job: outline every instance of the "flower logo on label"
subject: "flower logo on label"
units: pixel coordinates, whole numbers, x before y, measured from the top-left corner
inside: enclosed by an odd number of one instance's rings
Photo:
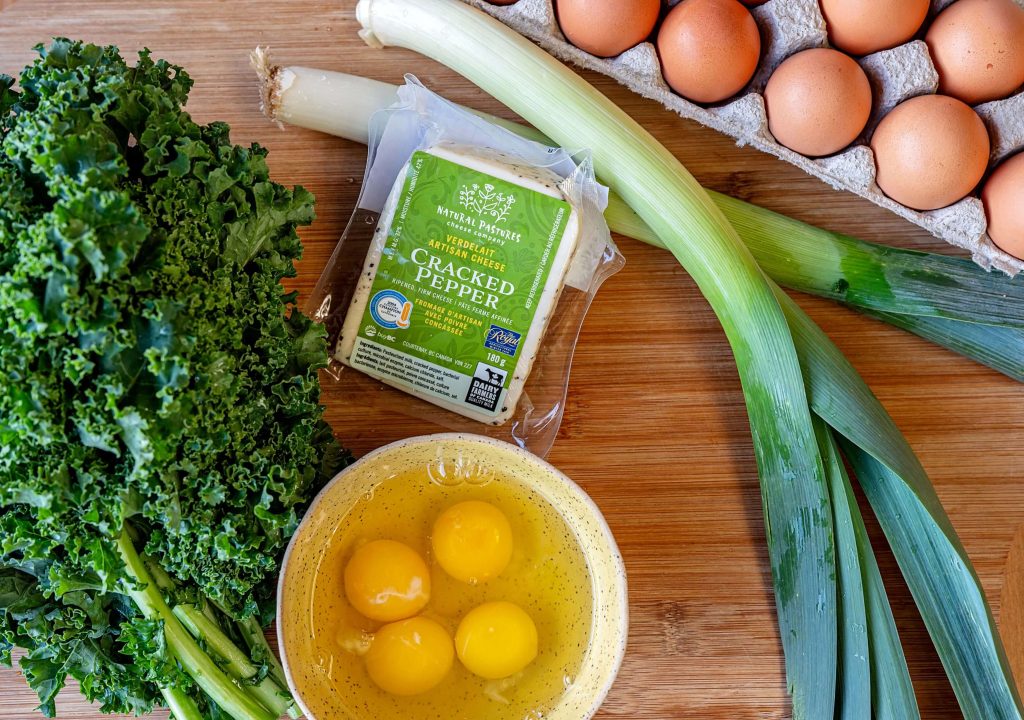
[[[498,191],[489,183],[482,184],[474,183],[461,187],[458,202],[465,209],[481,215],[489,216],[496,223],[504,222],[516,201],[515,195]]]
[[[407,329],[410,325],[410,321],[413,305],[403,294],[395,290],[387,289],[376,293],[370,301],[369,308],[372,320],[385,329]]]

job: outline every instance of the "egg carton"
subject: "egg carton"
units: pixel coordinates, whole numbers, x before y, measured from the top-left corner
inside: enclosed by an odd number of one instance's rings
[[[785,160],[838,189],[851,191],[913,222],[951,244],[969,251],[974,261],[986,270],[997,269],[1013,277],[1024,270],[1024,262],[1000,250],[987,235],[987,222],[981,199],[971,195],[948,207],[923,213],[888,199],[875,182],[876,169],[873,153],[867,143],[873,130],[884,115],[901,102],[912,97],[937,92],[938,76],[925,42],[918,40],[861,58],[859,62],[871,81],[874,97],[873,113],[865,131],[853,145],[833,156],[812,159],[778,144],[770,133],[762,93],[767,80],[782,61],[801,50],[829,46],[826,25],[818,0],[772,0],[751,10],[762,34],[762,55],[759,67],[746,89],[734,99],[710,107],[694,104],[674,93],[664,81],[655,45],[647,41],[611,59],[594,57],[569,43],[559,29],[552,0],[522,0],[507,6],[492,5],[484,0],[463,0],[492,15],[559,58],[609,76],[642,96],[658,101],[680,115],[733,137],[739,145],[750,145]],[[1024,147],[1024,91],[1007,99],[986,103],[975,108],[988,128],[992,142],[990,166]],[[954,0],[933,0],[931,18]]]

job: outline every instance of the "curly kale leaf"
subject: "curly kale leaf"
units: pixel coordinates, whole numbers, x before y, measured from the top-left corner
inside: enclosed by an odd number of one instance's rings
[[[192,687],[167,653],[158,624],[144,619],[122,592],[126,578],[114,542],[126,525],[141,536],[140,549],[159,563],[186,594],[209,597],[237,617],[269,618],[279,558],[313,492],[348,460],[322,418],[318,372],[327,357],[323,331],[295,308],[295,295],[281,289],[302,251],[295,226],[313,221],[312,195],[271,181],[263,148],[234,146],[224,124],[197,125],[183,110],[192,82],[185,71],[142,52],[133,67],[115,49],[58,39],[21,73],[18,92],[9,77],[0,76],[0,314],[0,526],[5,534],[0,562],[0,658],[9,661],[12,647],[27,649],[20,666],[40,695],[42,712],[53,714],[53,696],[69,674],[108,711],[144,712],[160,701],[157,679]]]

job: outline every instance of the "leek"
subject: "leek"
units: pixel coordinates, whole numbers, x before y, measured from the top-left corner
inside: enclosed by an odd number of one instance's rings
[[[491,18],[453,0],[360,0],[357,10],[363,36],[370,44],[395,45],[419,51],[456,69],[560,143],[591,148],[600,175],[629,204],[686,267],[715,309],[732,343],[747,400],[761,472],[769,546],[790,690],[794,698],[794,718],[832,718],[836,678],[836,618],[834,577],[822,578],[820,570],[833,565],[833,557],[819,554],[830,549],[832,528],[830,497],[823,483],[821,459],[812,444],[818,442],[802,404],[809,399],[814,411],[842,437],[847,454],[866,473],[865,489],[914,595],[967,720],[1021,719],[1022,710],[983,591],[926,475],[894,423],[843,356],[783,291],[766,283],[724,217],[681,166],[637,124],[567,68]],[[791,376],[791,348],[798,350],[807,390]],[[788,552],[815,559],[797,576]],[[789,326],[779,327],[775,313],[781,306]],[[806,613],[808,597],[817,600],[817,615]],[[798,523],[794,513],[810,511],[811,522]],[[761,292],[768,286],[778,305],[768,304]],[[777,367],[773,380],[764,359]],[[930,572],[931,559],[945,562]],[[808,535],[789,537],[796,529]]]
[[[453,66],[555,140],[590,148],[596,171],[635,209],[687,270],[717,314],[732,347],[745,395],[759,470],[778,618],[795,718],[815,720],[834,714],[837,631],[834,552],[830,503],[796,351],[785,319],[768,280],[723,214],[680,163],[631,118],[566,67],[485,14],[451,0],[361,0],[356,10],[366,41],[407,46]]]
[[[880,245],[820,229],[722,194],[708,191],[764,270],[776,282],[794,290],[832,299],[982,363],[1019,381],[1024,381],[1024,330],[1017,330],[1024,325],[1024,285],[986,272],[968,260]],[[370,117],[396,100],[396,85],[338,72],[302,67],[273,66],[263,48],[252,52],[252,62],[260,77],[264,112],[273,120],[325,132],[366,144]],[[664,244],[644,221],[613,191],[605,214],[610,228],[618,233],[664,249]],[[543,143],[550,140],[532,128],[483,113],[477,113],[494,123]]]
[[[872,720],[870,651],[868,639],[866,597],[860,556],[850,498],[846,491],[844,472],[838,449],[827,425],[819,418],[815,418],[815,430],[829,483],[837,557],[840,621],[838,678],[835,720]]]
[[[908,331],[996,370],[1019,382],[1024,382],[1024,331],[1018,328],[956,321],[933,317],[922,317],[904,314],[862,311],[867,315]]]
[[[918,607],[967,720],[1022,720],[1024,713],[996,626],[971,563],[921,464],[887,412],[839,350],[780,288],[775,293],[789,321],[804,370],[813,411],[832,427],[857,474]]]
[[[963,549],[952,532],[947,532],[934,522],[935,516],[927,506],[928,497],[922,498],[900,476],[854,444],[844,443],[847,455],[880,521],[938,652],[966,718],[985,718],[989,720],[1007,720],[1021,717],[1021,702],[1010,676],[1009,665],[981,587]],[[912,552],[897,552],[897,548],[912,548]],[[1003,673],[992,672],[1001,666]]]
[[[249,57],[261,80],[261,95],[264,112],[274,120],[348,138],[366,144],[368,140],[368,123],[373,113],[392,104],[395,99],[396,86],[361,77],[300,67],[281,67],[272,65],[265,50],[257,47]],[[345,85],[346,92],[337,92],[340,83]]]
[[[832,433],[823,422],[816,425],[830,481],[837,532],[837,545],[840,561],[843,608],[851,607],[843,616],[850,626],[843,628],[843,637],[850,640],[844,647],[843,670],[851,669],[840,677],[842,690],[839,720],[858,718],[881,720],[921,720],[905,657],[874,553],[848,476]]]
[[[1024,329],[1024,284],[984,271],[974,263],[964,259],[865,242],[849,236],[820,229],[728,196],[708,191],[752,251],[765,272],[781,285],[846,304],[871,313],[903,314]],[[606,216],[618,232],[655,246],[662,246],[657,237],[618,197],[610,199]]]
[[[844,469],[840,466],[856,535],[864,586],[867,615],[872,683],[872,706],[875,720],[920,720],[920,714],[909,671],[885,588],[852,487]]]

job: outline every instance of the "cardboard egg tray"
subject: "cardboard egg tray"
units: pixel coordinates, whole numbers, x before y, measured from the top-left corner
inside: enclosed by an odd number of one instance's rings
[[[867,142],[880,119],[899,103],[914,96],[936,92],[939,79],[925,43],[921,39],[859,59],[872,84],[875,104],[866,130],[854,144],[837,154],[823,158],[808,158],[777,143],[769,131],[762,92],[769,77],[783,60],[801,50],[828,46],[827,28],[817,0],[772,0],[751,10],[762,33],[762,59],[749,86],[733,99],[708,107],[694,104],[674,93],[664,81],[654,45],[647,41],[612,59],[596,58],[568,43],[558,27],[552,0],[521,0],[509,6],[495,6],[483,0],[464,0],[479,7],[560,58],[611,77],[640,95],[657,101],[677,113],[735,138],[740,146],[748,144],[782,159],[837,188],[851,191],[906,218],[953,245],[969,251],[976,263],[988,270],[995,268],[1013,276],[1024,270],[1024,262],[1000,250],[987,235],[984,207],[978,197],[971,195],[946,208],[921,213],[889,199],[876,185],[874,156]],[[983,104],[975,108],[986,124],[992,141],[991,166],[1024,147],[1024,91],[1009,98]],[[954,0],[933,0],[929,21]]]

